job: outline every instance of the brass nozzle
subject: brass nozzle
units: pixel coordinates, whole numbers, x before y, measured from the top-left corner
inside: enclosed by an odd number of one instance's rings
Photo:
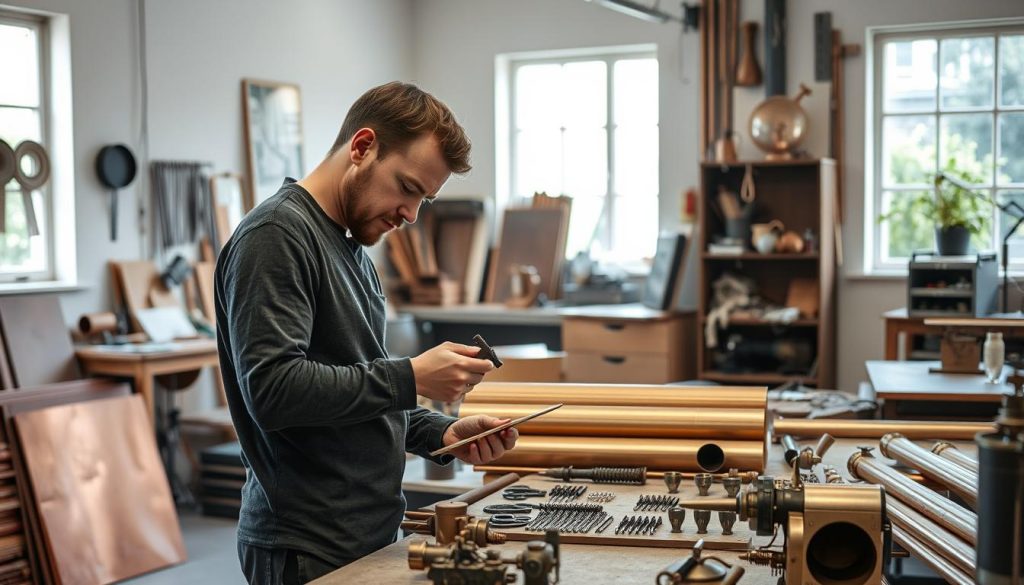
[[[739,512],[739,507],[737,498],[714,498],[702,497],[699,499],[678,502],[679,507],[696,510],[724,511],[725,512]]]

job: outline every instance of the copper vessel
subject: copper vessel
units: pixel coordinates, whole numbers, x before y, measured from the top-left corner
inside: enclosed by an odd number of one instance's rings
[[[749,127],[752,142],[766,153],[766,160],[787,160],[793,158],[793,154],[807,133],[808,116],[799,103],[803,98],[812,92],[806,85],[801,84],[799,93],[792,99],[785,96],[771,96],[755,107],[750,116]]]
[[[482,382],[464,397],[464,404],[489,403],[514,404],[540,404],[545,405],[559,402],[568,405],[669,407],[676,408],[748,408],[764,410],[767,404],[767,389],[763,387],[696,387],[630,384],[587,384]]]

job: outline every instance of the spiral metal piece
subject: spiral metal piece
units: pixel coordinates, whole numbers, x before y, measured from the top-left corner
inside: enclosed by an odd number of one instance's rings
[[[542,475],[567,481],[587,479],[595,483],[614,484],[643,485],[646,483],[647,467],[596,467],[589,469],[576,469],[571,466],[566,467],[552,468],[543,471]]]
[[[740,559],[745,560],[753,565],[770,567],[772,576],[778,576],[784,574],[785,564],[785,554],[781,551],[776,551],[760,549],[747,552],[740,555]]]

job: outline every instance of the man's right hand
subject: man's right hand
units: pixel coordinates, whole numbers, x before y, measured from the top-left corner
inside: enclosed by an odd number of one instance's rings
[[[449,342],[445,342],[411,359],[415,380],[417,394],[427,398],[444,402],[452,402],[459,399],[483,379],[484,374],[494,370],[494,365],[489,360],[475,358],[481,348]]]

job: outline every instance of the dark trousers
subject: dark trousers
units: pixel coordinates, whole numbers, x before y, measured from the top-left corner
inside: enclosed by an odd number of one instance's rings
[[[318,578],[339,568],[308,553],[291,549],[271,549],[238,542],[238,554],[242,571],[250,585],[301,585]]]

